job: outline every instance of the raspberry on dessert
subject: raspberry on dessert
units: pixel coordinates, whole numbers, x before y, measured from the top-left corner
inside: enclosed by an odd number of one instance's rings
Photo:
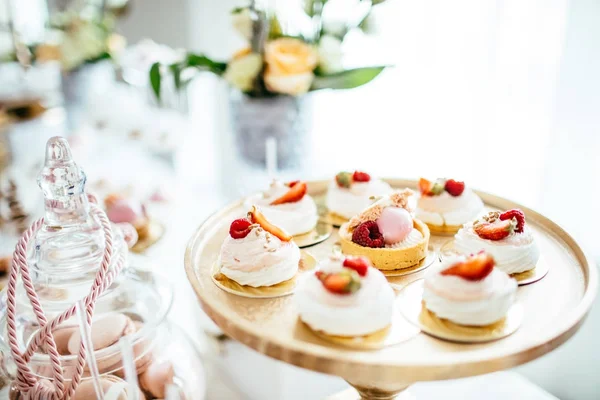
[[[352,174],[349,172],[341,172],[336,175],[335,179],[338,186],[344,188],[350,188],[353,178]]]
[[[379,229],[376,221],[366,221],[357,226],[354,230],[352,236],[352,241],[357,244],[364,247],[377,248],[383,248],[385,244],[383,236]]]
[[[371,265],[371,263],[369,259],[363,256],[347,256],[343,262],[343,266],[351,269],[357,272],[362,277],[366,276],[368,269]]]
[[[486,222],[481,222],[473,226],[473,229],[478,236],[483,239],[493,240],[494,241],[501,240],[509,236],[514,230],[516,224],[512,220],[498,221],[498,220],[492,223]]]
[[[462,181],[457,181],[453,179],[448,179],[445,183],[445,189],[450,195],[455,197],[459,196],[464,192],[465,186],[464,182]]]
[[[356,292],[361,286],[360,279],[356,271],[350,270],[347,270],[334,273],[325,273],[321,271],[314,272],[315,274],[329,292],[337,294],[342,294],[344,295]]]
[[[259,224],[264,230],[279,238],[281,240],[286,242],[291,240],[292,236],[280,228],[270,223],[260,211],[255,207],[257,206],[252,206],[251,210],[248,214],[248,219],[253,223]]]
[[[512,209],[499,214],[499,219],[504,221],[507,220],[511,220],[514,218],[516,221],[516,227],[514,231],[521,234],[524,230],[525,222],[525,216],[523,212],[519,209]]]
[[[296,181],[290,183],[290,190],[280,197],[271,202],[270,205],[276,205],[300,201],[303,198],[307,191],[307,186],[305,182]]]
[[[240,218],[242,219],[237,219],[232,222],[230,226],[229,233],[232,238],[237,239],[245,238],[249,234],[251,230],[250,226],[253,224],[246,218]]]
[[[486,253],[480,253],[470,257],[464,261],[459,262],[442,271],[441,275],[449,275],[458,276],[471,281],[476,281],[481,280],[488,276],[493,270],[495,262],[492,256]]]
[[[360,171],[355,171],[352,177],[353,181],[358,182],[369,182],[371,179],[370,175],[368,173]]]

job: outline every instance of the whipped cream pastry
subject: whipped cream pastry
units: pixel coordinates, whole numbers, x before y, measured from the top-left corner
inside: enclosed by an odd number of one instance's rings
[[[476,217],[482,212],[484,205],[481,199],[469,188],[465,186],[464,182],[451,179],[439,179],[433,182],[422,178],[419,181],[420,196],[417,203],[416,217],[426,223],[435,226],[460,226]]]
[[[338,174],[329,186],[326,199],[326,207],[332,212],[344,218],[349,219],[363,210],[373,203],[372,198],[388,195],[393,191],[390,185],[379,179],[373,179],[368,174],[358,171],[353,174],[343,172]]]
[[[540,250],[530,229],[525,225],[523,213],[518,213],[519,222],[514,222],[508,227],[501,225],[509,220],[499,220],[500,215],[511,213],[519,210],[510,210],[502,214],[498,212],[492,212],[475,222],[465,224],[454,237],[454,247],[460,254],[473,254],[483,250],[492,255],[495,259],[497,268],[508,274],[514,274],[524,272],[534,268],[540,257]]]
[[[464,192],[459,196],[453,196],[446,192],[436,196],[421,196],[418,200],[415,216],[419,219],[426,223],[438,226],[449,225],[460,226],[467,222],[472,220],[482,212],[484,206],[482,201],[470,188],[465,188]]]
[[[294,298],[301,319],[314,330],[323,332],[330,335],[350,337],[367,335],[385,328],[390,325],[392,319],[395,296],[393,291],[383,274],[378,270],[372,267],[367,259],[363,257],[339,257],[333,256],[319,263],[318,272],[302,275]]]
[[[479,254],[473,257],[455,256],[447,258],[441,264],[431,267],[425,278],[423,297],[425,307],[441,318],[447,319],[460,325],[483,326],[491,324],[504,318],[516,299],[517,282],[499,269],[493,267],[493,258],[486,254]],[[459,271],[455,274],[444,274],[444,271],[448,271],[452,268]],[[491,266],[481,264],[490,260],[492,262]]]
[[[270,232],[272,225],[266,225],[262,219],[257,223],[244,219],[240,219],[233,222],[230,229],[230,234],[223,242],[220,252],[220,272],[224,275],[240,284],[254,287],[269,286],[291,279],[297,274],[301,257],[299,248],[293,241],[280,239],[274,232]]]
[[[277,181],[273,181],[268,190],[255,196],[251,196],[246,202],[246,206],[256,205],[260,206],[261,210],[269,221],[283,229],[291,235],[298,235],[309,232],[316,227],[318,219],[317,207],[312,197],[306,194],[306,184],[302,182],[294,182],[287,184]],[[295,186],[290,187],[291,183]]]

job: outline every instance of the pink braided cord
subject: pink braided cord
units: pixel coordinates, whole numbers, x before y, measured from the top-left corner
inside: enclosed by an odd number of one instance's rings
[[[52,333],[58,326],[75,314],[77,306],[73,305],[48,323],[31,279],[27,262],[27,249],[30,240],[41,227],[44,221],[42,217],[33,223],[23,234],[16,246],[11,265],[7,293],[7,311],[9,346],[17,367],[16,386],[18,390],[31,400],[67,400],[71,398],[80,382],[84,370],[86,354],[84,341],[81,341],[77,358],[77,365],[69,386],[65,388],[65,383],[58,351]],[[113,254],[112,232],[110,223],[104,212],[96,204],[91,204],[91,212],[97,219],[102,227],[105,237],[105,247],[101,264],[89,293],[84,299],[86,315],[86,324],[91,327],[95,304],[97,299],[111,284],[122,268],[124,263],[124,257],[120,254],[114,269],[108,273]],[[16,317],[16,285],[19,272],[21,273],[22,282],[40,327],[30,342],[25,352],[21,353],[18,343]],[[28,363],[34,353],[44,342],[52,367],[52,381],[38,378],[31,370]]]

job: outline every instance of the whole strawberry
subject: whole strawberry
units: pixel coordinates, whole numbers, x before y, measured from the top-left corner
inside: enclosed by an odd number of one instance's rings
[[[445,183],[445,189],[451,196],[458,197],[464,192],[465,186],[464,182],[460,181],[457,181],[453,179],[448,179]]]
[[[357,244],[364,247],[377,248],[381,248],[385,247],[385,244],[383,236],[379,229],[376,221],[366,221],[357,226],[353,232],[352,237],[352,241]]]
[[[368,258],[361,256],[347,256],[343,262],[343,266],[354,270],[361,276],[363,277],[367,275],[368,269],[371,265],[370,261]]]
[[[356,182],[369,182],[371,179],[370,175],[368,173],[360,171],[355,171],[352,177],[353,181]]]

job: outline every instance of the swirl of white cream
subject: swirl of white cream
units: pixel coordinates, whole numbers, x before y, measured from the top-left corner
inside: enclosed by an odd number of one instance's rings
[[[392,191],[390,185],[379,179],[373,179],[368,182],[353,182],[349,188],[343,188],[339,187],[334,179],[329,186],[326,199],[326,205],[328,209],[336,214],[349,219],[358,214],[373,203],[372,196],[382,196],[389,195]]]
[[[318,219],[317,207],[311,196],[305,195],[300,201],[274,205],[270,205],[273,201],[288,192],[290,188],[283,183],[275,181],[265,193],[249,197],[244,204],[249,208],[253,205],[257,205],[268,221],[281,228],[291,235],[297,235],[309,232],[316,226]]]
[[[445,191],[442,194],[434,196],[425,196],[421,195],[418,199],[417,203],[416,218],[426,223],[438,226],[448,225],[459,226],[476,218],[483,210],[484,206],[482,201],[470,188],[466,188],[460,196],[453,196]]]
[[[479,251],[483,250],[492,255],[496,262],[496,267],[509,275],[526,271],[533,269],[538,261],[540,256],[540,251],[530,229],[526,225],[524,231],[520,233],[514,232],[504,239],[495,241],[481,238],[474,232],[472,223],[466,223],[458,232],[454,238],[454,248],[460,253],[465,255],[478,253]]]
[[[517,282],[502,271],[496,268],[484,279],[477,281],[470,281],[457,276],[442,275],[441,272],[456,263],[465,260],[465,256],[455,256],[445,259],[443,263],[430,268],[424,282],[423,298],[426,308],[435,313],[438,317],[446,319],[462,325],[484,326],[498,321],[503,318],[514,303],[516,298]]]
[[[283,242],[278,238],[260,228],[254,228],[246,237],[238,239],[228,236],[221,246],[220,257],[221,273],[240,284],[254,287],[269,286],[288,280],[294,277],[298,271],[300,256],[300,250],[294,242]]]
[[[314,273],[304,274],[300,279],[295,296],[296,305],[301,319],[314,330],[337,336],[360,336],[369,334],[385,328],[390,325],[393,313],[395,295],[384,275],[377,269],[370,267],[365,277],[361,277],[361,287],[353,294],[335,294],[328,291]],[[322,271],[332,273],[343,269],[343,258],[333,257],[321,262],[319,267]]]

